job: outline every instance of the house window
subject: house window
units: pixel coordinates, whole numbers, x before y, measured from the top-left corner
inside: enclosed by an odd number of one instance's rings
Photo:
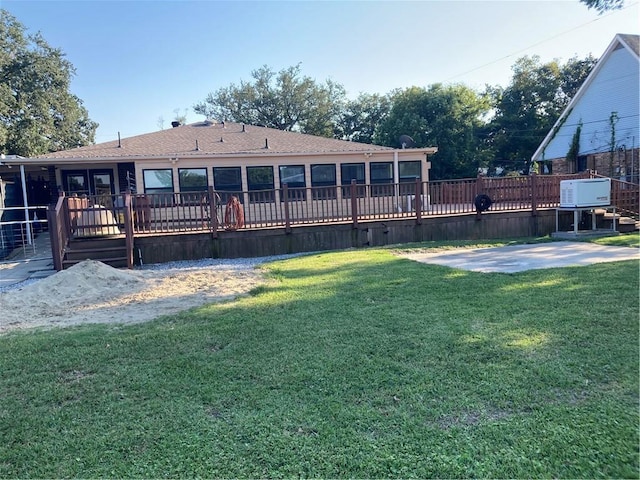
[[[178,169],[179,183],[180,192],[206,191],[208,186],[207,179],[207,170],[204,168],[197,168],[189,169],[182,168]]]
[[[93,195],[101,197],[94,200],[98,203],[106,205],[112,202],[111,196],[114,194],[113,177],[113,171],[109,169],[90,169],[86,170],[64,170],[61,172],[64,190],[69,194],[82,195]]]
[[[214,187],[219,195],[222,202],[226,203],[231,196],[235,196],[242,200],[242,190],[241,167],[214,167],[213,171]]]
[[[66,177],[67,186],[66,187],[67,192],[71,194],[88,194],[89,192],[86,180],[86,174],[68,174]]]
[[[314,199],[336,199],[336,164],[316,164],[311,166],[311,181],[313,196]]]
[[[577,157],[576,165],[577,171],[576,169],[576,173],[586,171],[587,169],[587,157],[586,155],[582,155]]]
[[[346,185],[350,185],[352,180],[355,180],[357,184],[365,184],[365,163],[346,163],[341,165],[341,182],[344,187],[343,188],[342,194],[344,198],[350,198],[351,192],[351,188]],[[357,187],[357,196],[361,197],[365,195],[365,187]]]
[[[246,167],[248,188],[250,193],[249,198],[251,202],[273,202],[274,176],[273,167],[269,166],[263,167]]]
[[[279,166],[280,184],[281,189],[285,183],[288,187],[288,200],[304,200],[306,197],[306,187],[304,166],[299,165],[293,166],[285,165],[287,166]]]
[[[385,196],[393,194],[393,162],[372,162],[370,165],[370,173],[371,193],[372,196]]]
[[[400,188],[400,195],[415,194],[415,185],[416,179],[422,179],[421,174],[422,174],[421,169],[422,166],[421,161],[400,161],[398,164]],[[413,185],[401,185],[410,183]]]
[[[151,169],[149,170],[143,170],[144,191],[149,194],[160,193],[173,193],[173,173],[172,169]]]

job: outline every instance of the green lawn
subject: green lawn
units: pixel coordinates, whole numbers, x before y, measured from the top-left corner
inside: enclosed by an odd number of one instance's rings
[[[246,297],[133,326],[94,326],[0,336],[0,477],[359,477],[639,478],[639,269],[636,261],[508,274],[481,274],[416,263],[395,256],[388,248],[311,255],[267,265],[272,281]]]

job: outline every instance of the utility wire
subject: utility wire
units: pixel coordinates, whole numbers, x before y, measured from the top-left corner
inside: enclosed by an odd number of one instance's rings
[[[584,27],[619,12],[638,5],[639,2],[635,2],[620,9],[601,16],[595,19],[545,39],[531,45],[527,47],[511,53],[493,61],[484,64],[467,71],[461,73],[448,78],[444,80],[445,83],[457,78],[468,74],[497,63],[524,52],[532,48],[562,36],[576,30]]]
[[[537,138],[539,136],[534,134],[541,129],[547,131],[551,128],[545,127],[541,127],[537,129],[509,129],[505,132],[514,137],[531,138]],[[568,123],[564,123],[561,127],[574,127],[587,125],[599,123],[605,123],[609,124],[611,120],[610,118],[605,118],[607,119],[594,120],[586,122]],[[618,121],[623,119],[636,118],[640,117],[637,113],[633,115],[623,116],[617,117]],[[479,134],[479,136],[484,136],[488,137],[492,135],[492,133]],[[532,133],[532,135],[525,135],[528,133]],[[567,136],[573,136],[573,132],[572,134]],[[564,136],[562,135],[555,135],[558,136]]]

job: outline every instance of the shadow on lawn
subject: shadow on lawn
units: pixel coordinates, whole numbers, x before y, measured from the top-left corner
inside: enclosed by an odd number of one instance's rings
[[[633,415],[637,398],[637,362],[637,301],[638,275],[636,262],[533,271],[510,275],[457,271],[398,258],[382,250],[322,254],[267,265],[275,280],[234,301],[202,307],[144,324],[123,327],[89,326],[72,331],[49,331],[1,338],[10,353],[5,360],[5,374],[32,380],[9,385],[17,397],[46,411],[53,400],[78,399],[62,411],[78,425],[100,425],[109,435],[96,435],[94,450],[102,453],[93,466],[75,474],[109,476],[101,467],[122,458],[122,452],[135,452],[135,460],[149,466],[136,474],[143,476],[193,476],[195,466],[205,465],[209,477],[224,465],[226,476],[388,477],[409,476],[437,477],[532,476],[587,477],[595,471],[618,477],[635,446]],[[39,433],[38,441],[50,434],[58,456],[94,461],[77,446],[88,441],[78,433],[72,434],[57,409],[52,429]],[[52,476],[51,471],[32,468],[14,472],[12,476]],[[605,459],[594,458],[595,448],[613,453]],[[573,465],[579,459],[589,459],[584,471]],[[61,471],[72,477],[77,460]],[[57,441],[59,429],[67,432],[64,442]],[[117,476],[130,476],[133,470],[124,469]]]

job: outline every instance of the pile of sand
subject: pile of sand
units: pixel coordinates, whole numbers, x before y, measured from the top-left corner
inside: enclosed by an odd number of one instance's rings
[[[120,270],[96,261],[88,260],[18,290],[0,293],[0,304],[3,308],[0,317],[0,332],[35,327],[71,326],[86,323],[133,323],[147,321],[162,315],[174,313],[204,304],[227,299],[246,293],[264,281],[261,273],[254,268],[236,269],[212,266],[199,268],[164,270]]]

